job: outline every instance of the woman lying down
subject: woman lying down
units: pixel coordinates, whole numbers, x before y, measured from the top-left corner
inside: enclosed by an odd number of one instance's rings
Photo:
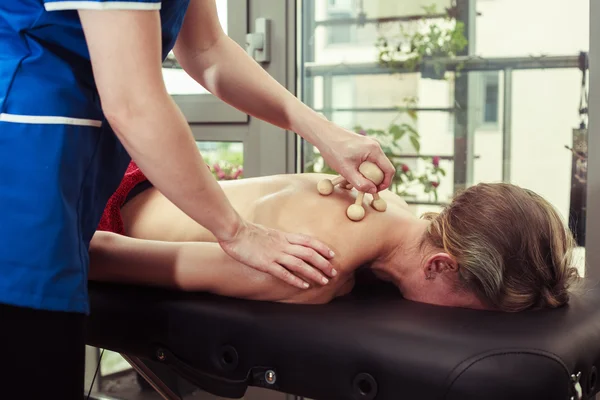
[[[277,278],[245,266],[227,256],[210,232],[190,219],[147,182],[137,167],[132,163],[121,186],[110,201],[90,248],[90,280],[158,286],[187,291],[204,291],[220,295],[255,300],[312,304],[325,303],[350,292],[354,284],[354,271],[365,265],[380,279],[394,283],[406,299],[435,305],[514,312],[530,309],[551,308],[567,304],[569,297],[568,288],[579,277],[570,260],[575,241],[557,213],[549,203],[531,191],[507,184],[478,184],[458,195],[441,213],[415,218],[402,198],[388,191],[379,194],[388,204],[386,212],[376,212],[368,206],[370,194],[365,196],[366,215],[361,222],[351,222],[346,215],[346,208],[355,200],[356,192],[336,187],[333,194],[324,197],[317,192],[317,183],[325,176],[318,174],[281,175],[220,182],[226,194],[242,217],[263,225],[283,230],[309,234],[329,245],[336,254],[332,261],[338,274],[327,284],[315,283],[308,289],[299,289]]]

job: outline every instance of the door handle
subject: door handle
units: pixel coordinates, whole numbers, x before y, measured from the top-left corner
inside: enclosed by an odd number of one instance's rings
[[[246,51],[254,60],[260,63],[266,63],[270,62],[271,30],[271,20],[266,18],[257,18],[255,21],[255,28],[253,33],[248,33],[246,36]]]

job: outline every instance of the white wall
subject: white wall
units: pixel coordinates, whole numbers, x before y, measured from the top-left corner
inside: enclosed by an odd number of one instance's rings
[[[477,18],[477,53],[483,56],[494,57],[525,56],[533,54],[560,55],[572,54],[589,47],[589,0],[477,0],[477,10],[483,14]]]

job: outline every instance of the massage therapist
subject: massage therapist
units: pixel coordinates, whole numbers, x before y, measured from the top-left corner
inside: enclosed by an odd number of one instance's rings
[[[241,262],[300,287],[324,275],[333,276],[328,247],[312,238],[273,230],[244,221],[232,207],[200,156],[186,120],[166,91],[160,65],[172,49],[186,72],[214,95],[243,112],[287,130],[294,131],[319,149],[326,162],[363,192],[387,189],[395,170],[376,142],[341,128],[319,116],[282,87],[222,31],[213,0],[0,0],[0,240],[0,343],[5,343],[4,362],[10,368],[2,373],[5,398],[43,398],[49,388],[57,399],[82,398],[84,361],[84,317],[89,311],[87,287],[88,247],[106,203],[119,184],[131,157],[155,186],[179,208],[213,233],[226,253]],[[386,175],[378,189],[358,172],[358,165],[366,159],[376,163]]]

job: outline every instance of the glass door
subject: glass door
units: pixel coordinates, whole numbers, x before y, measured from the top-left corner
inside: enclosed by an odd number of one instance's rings
[[[190,125],[198,146],[217,179],[238,179],[262,175],[292,172],[295,164],[294,134],[249,116],[219,100],[177,67],[176,61],[172,59],[165,62],[163,72],[169,91],[184,113]],[[295,36],[294,1],[271,2],[267,0],[217,0],[219,15],[222,24],[228,35],[242,47],[247,49],[246,34],[256,32],[256,19],[263,18],[270,20],[271,29],[269,62],[259,62],[263,69],[289,90],[295,92],[295,53],[289,50],[295,45]]]
[[[180,66],[172,51],[163,64],[163,76],[167,89],[190,123],[243,123],[248,121],[247,115],[222,102],[189,76]],[[246,34],[248,33],[247,14],[248,0],[216,0],[219,19],[226,34],[241,46],[245,47]]]

